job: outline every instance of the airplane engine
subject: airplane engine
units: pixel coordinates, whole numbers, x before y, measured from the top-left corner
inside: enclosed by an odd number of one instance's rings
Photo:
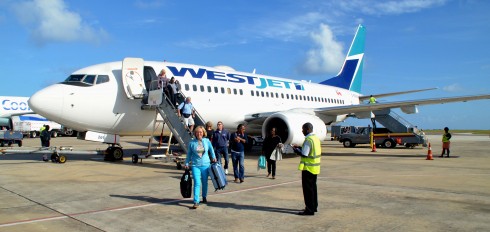
[[[326,127],[324,123],[321,119],[314,115],[300,112],[278,112],[268,117],[264,122],[262,128],[262,132],[263,138],[271,128],[276,127],[276,133],[280,136],[283,143],[286,144],[294,144],[301,145],[303,142],[305,137],[302,132],[302,127],[304,123],[310,122],[313,126],[313,133],[316,134],[321,141],[327,139],[327,131]]]

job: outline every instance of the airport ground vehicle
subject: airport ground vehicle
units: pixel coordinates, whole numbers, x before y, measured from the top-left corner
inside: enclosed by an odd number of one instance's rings
[[[18,144],[19,147],[23,146],[22,145],[23,134],[21,132],[17,131],[5,130],[1,130],[0,133],[0,146],[3,147],[6,145],[10,146],[15,143]]]
[[[38,137],[40,134],[40,128],[44,125],[49,125],[52,137],[56,137],[60,135],[69,135],[74,134],[72,130],[66,129],[61,125],[55,122],[50,121],[43,117],[35,114],[25,114],[27,115],[15,116],[11,116],[11,128],[13,131],[17,131],[21,132],[24,136],[28,136],[32,138]]]
[[[428,145],[424,133],[404,132],[393,133],[384,128],[378,128],[373,134],[373,139],[377,147],[393,148],[397,145],[403,145],[408,148],[413,148],[421,144],[424,146]],[[337,137],[339,142],[343,143],[344,147],[353,147],[359,144],[370,144],[370,135],[373,130],[373,127],[356,127],[355,130],[351,130],[350,132],[341,134]]]
[[[344,144],[344,147],[353,147],[357,144],[370,144],[370,135],[373,131],[373,139],[377,146],[382,147],[393,148],[397,145],[403,145],[408,148],[412,148],[421,144],[425,147],[427,144],[427,139],[424,133],[415,126],[410,123],[394,112],[388,109],[384,110],[373,111],[374,118],[373,116],[371,119],[373,127],[361,127],[336,125],[331,127],[331,136],[333,141],[335,139]],[[384,128],[375,126],[377,122],[385,126]]]

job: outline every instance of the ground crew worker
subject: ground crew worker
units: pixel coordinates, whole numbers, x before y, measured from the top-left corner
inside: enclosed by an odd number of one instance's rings
[[[40,137],[39,135],[41,142],[41,146],[44,147],[45,141],[44,142],[44,138],[45,137],[41,136],[43,131],[46,129],[46,125],[42,125],[44,126],[40,127],[39,133]]]
[[[450,140],[452,136],[451,135],[449,132],[449,131],[448,127],[445,127],[444,130],[445,132],[442,137],[442,141],[443,143],[442,148],[442,152],[440,156],[441,157],[443,157],[445,153],[446,149],[447,151],[447,156],[445,157],[449,158],[450,150],[449,151],[450,145]]]
[[[318,203],[317,184],[317,175],[320,174],[321,148],[321,143],[319,139],[313,132],[313,125],[309,122],[302,125],[302,131],[305,136],[305,140],[302,147],[296,145],[292,145],[295,153],[301,156],[301,160],[298,169],[302,171],[302,186],[303,190],[304,200],[306,206],[304,210],[297,214],[305,216],[308,215],[314,215],[315,212],[317,212]]]
[[[371,95],[370,94],[369,103],[370,104],[375,104],[376,102],[376,98]]]

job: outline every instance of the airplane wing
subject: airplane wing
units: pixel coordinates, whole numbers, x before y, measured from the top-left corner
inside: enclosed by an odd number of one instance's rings
[[[463,96],[456,97],[436,98],[415,100],[401,101],[390,102],[371,104],[364,104],[344,106],[319,108],[313,110],[318,114],[330,115],[334,115],[353,114],[393,108],[399,108],[405,112],[404,109],[408,109],[411,107],[415,107],[420,105],[424,105],[441,104],[453,102],[464,102],[473,100],[490,99],[490,94],[485,95],[481,95]]]
[[[399,95],[411,93],[420,92],[425,91],[438,89],[436,88],[428,88],[424,89],[414,90],[406,91],[396,92],[380,94],[373,94],[361,96],[359,98],[360,102],[365,101],[369,99],[371,95],[376,98],[388,97],[389,96]]]
[[[373,104],[364,104],[329,107],[310,109],[300,108],[288,110],[290,111],[301,112],[307,114],[318,114],[328,116],[335,116],[340,115],[353,114],[361,118],[366,116],[359,116],[374,111],[396,108],[400,108],[404,113],[414,113],[415,108],[420,105],[424,105],[441,104],[453,102],[463,102],[475,100],[490,99],[490,94],[482,95],[462,96],[454,97],[436,98],[404,101],[386,102]],[[266,118],[277,112],[261,112],[261,113],[246,115],[244,120],[250,123],[246,126],[256,129],[260,129]]]

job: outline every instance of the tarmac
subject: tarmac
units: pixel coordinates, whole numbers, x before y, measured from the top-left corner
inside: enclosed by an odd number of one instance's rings
[[[301,184],[301,173],[297,169],[299,158],[294,155],[285,155],[283,160],[278,161],[276,179],[267,178],[265,169],[257,171],[257,161],[260,147],[255,147],[252,152],[246,153],[244,184],[233,183],[233,175],[228,176],[229,185],[224,190],[214,191],[209,180],[208,204],[203,204],[197,209],[191,209],[192,199],[183,199],[178,186],[184,170],[177,170],[175,162],[162,160],[146,159],[136,165],[131,162],[131,154],[138,154],[146,148],[148,137],[123,137],[121,144],[124,148],[125,160],[118,162],[103,161],[102,155],[88,154],[67,154],[68,161],[63,164],[41,161],[42,154],[22,153],[0,155],[0,231],[228,231],[446,231],[490,231],[490,138],[487,134],[478,136],[453,134],[451,149],[451,158],[439,158],[441,150],[441,135],[429,136],[434,160],[426,160],[428,149],[421,147],[413,149],[402,148],[388,149],[379,148],[373,153],[368,145],[346,148],[336,141],[324,141],[323,146],[321,173],[318,177],[319,208],[315,216],[302,216],[296,215],[304,206]],[[94,142],[82,141],[75,138],[52,138],[52,146],[70,146],[76,151],[89,151],[104,150],[106,145]],[[7,149],[39,149],[40,139],[25,139],[23,148],[12,147]]]

